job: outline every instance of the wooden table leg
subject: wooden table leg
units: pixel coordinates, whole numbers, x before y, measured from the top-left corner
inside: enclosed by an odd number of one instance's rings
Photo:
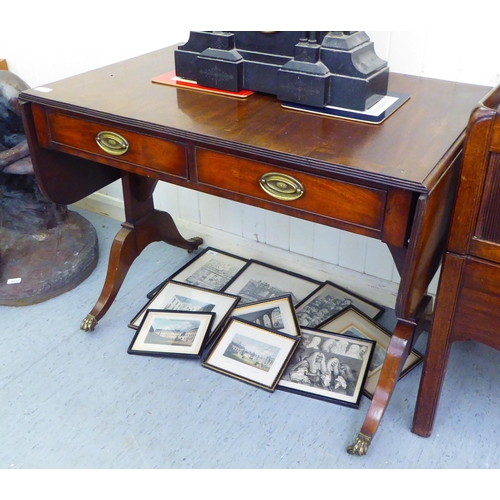
[[[428,342],[427,353],[423,369],[417,398],[412,426],[412,432],[422,437],[429,437],[432,433],[436,414],[449,356],[451,345],[449,341],[448,331],[444,330],[440,335],[431,333]]]
[[[353,443],[347,447],[347,453],[361,456],[366,454],[372,439],[377,430],[384,413],[394,390],[395,386],[408,355],[412,344],[411,341],[416,325],[399,320],[395,329],[389,345],[382,369],[379,381],[375,391],[366,417],[360,432]]]
[[[407,320],[399,319],[394,330],[381,371],[380,377],[369,408],[360,432],[352,444],[347,447],[347,453],[355,455],[365,455],[378,428],[389,402],[408,356],[416,341],[427,325],[425,314],[432,299],[428,296],[424,296],[418,309],[417,320]]]
[[[425,317],[430,300],[427,289],[439,266],[445,249],[459,168],[461,157],[457,149],[452,148],[444,161],[448,162],[448,168],[432,191],[428,193],[420,195],[417,201],[410,238],[405,246],[399,247],[388,244],[401,277],[396,306],[396,314],[398,319],[381,372],[378,384],[366,417],[359,434],[351,445],[346,448],[349,454],[365,455],[379,426],[409,353],[425,326]]]
[[[111,248],[106,279],[99,298],[92,310],[82,322],[80,328],[85,331],[92,331],[110,307],[119,291],[129,269],[133,262],[150,243],[161,241],[191,251],[196,250],[204,241],[200,238],[185,239],[178,230],[171,216],[167,213],[154,209],[152,194],[157,181],[131,174],[125,173],[123,178],[125,209],[127,219],[115,238]]]
[[[184,239],[179,233],[171,216],[167,212],[155,211],[134,225],[125,222],[115,238],[111,248],[106,279],[100,296],[94,307],[81,324],[81,330],[90,331],[94,329],[98,322],[105,314],[113,302],[133,262],[140,254],[144,248],[153,242],[162,241],[192,251],[196,250],[204,241],[200,238]]]
[[[133,226],[128,228],[125,222],[116,236],[114,240],[111,248],[106,279],[100,297],[90,313],[86,317],[82,322],[80,328],[85,331],[93,331],[101,317],[106,313],[116,296],[124,280],[130,266],[138,255]]]
[[[465,259],[459,258],[446,254],[443,263],[433,320],[427,343],[427,351],[423,367],[417,398],[412,426],[412,432],[422,437],[429,437],[432,432],[451,347],[453,326],[453,316],[456,311],[458,294],[460,287]]]

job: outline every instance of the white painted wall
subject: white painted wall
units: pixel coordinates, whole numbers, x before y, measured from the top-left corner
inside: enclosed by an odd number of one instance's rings
[[[141,9],[129,6],[140,3],[113,5],[91,0],[82,11],[77,11],[66,2],[28,2],[29,8],[21,9],[23,15],[19,23],[3,24],[0,33],[0,58],[6,58],[10,69],[34,87],[179,42],[187,40],[190,28],[196,28],[193,23],[178,17],[174,20],[168,3],[140,2]],[[399,277],[386,246],[378,241],[189,190],[161,183],[155,193],[156,207],[169,211],[185,231],[199,232],[203,228],[206,243],[217,247],[221,242],[247,256],[257,258],[267,251],[278,263],[286,259],[290,264],[300,262],[302,257],[313,267],[343,274],[345,270],[355,271],[369,281],[374,277],[386,283],[392,298]],[[452,29],[436,29],[428,31],[366,31],[374,42],[379,56],[388,61],[391,71],[490,86],[500,83],[500,45],[494,29],[484,30],[475,37],[462,26]],[[121,186],[115,183],[83,202],[85,207],[121,218]],[[347,274],[345,286],[360,279],[358,274]],[[435,292],[436,278],[429,291]],[[212,21],[210,28],[218,28],[217,23]],[[388,305],[390,300],[380,299]]]

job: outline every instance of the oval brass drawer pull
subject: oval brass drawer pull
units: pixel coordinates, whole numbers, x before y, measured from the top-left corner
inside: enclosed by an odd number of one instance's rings
[[[300,181],[288,175],[280,173],[270,172],[270,173],[263,174],[259,180],[260,185],[265,192],[276,199],[284,201],[292,201],[301,197],[305,192],[304,187]]]
[[[108,131],[103,131],[98,133],[96,137],[96,141],[100,148],[109,154],[119,156],[125,154],[129,148],[129,144],[125,138],[118,134],[114,132]]]

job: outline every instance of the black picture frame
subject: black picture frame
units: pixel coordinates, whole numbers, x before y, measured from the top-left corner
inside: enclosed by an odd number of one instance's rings
[[[243,305],[279,297],[290,295],[294,306],[295,306],[320,286],[322,282],[297,273],[282,269],[272,265],[257,260],[251,259],[248,263],[223,290],[226,293],[238,295],[242,298],[239,305]]]
[[[316,329],[303,328],[300,343],[278,382],[277,389],[355,409],[359,407],[375,346],[375,341],[327,332]],[[330,347],[341,341],[347,341],[345,351],[334,352]]]
[[[164,285],[168,281],[177,281],[211,290],[220,291],[235,277],[248,262],[249,260],[213,247],[207,247],[190,261],[176,271],[147,294],[147,298],[152,299]]]
[[[231,318],[225,327],[220,333],[202,360],[202,366],[241,381],[269,391],[273,392],[284,370],[300,341],[300,337],[291,336],[278,331],[269,329],[235,318]]]
[[[216,313],[210,312],[170,311],[164,310],[148,309],[144,315],[140,325],[136,332],[127,352],[131,354],[153,356],[190,357],[200,358],[207,344]]]
[[[130,328],[137,329],[141,323],[144,315],[148,309],[165,310],[175,311],[186,310],[193,312],[214,312],[215,314],[210,335],[209,341],[215,336],[218,330],[226,323],[232,312],[240,300],[239,296],[229,294],[205,289],[179,282],[173,281],[167,281],[154,297],[147,302],[139,312],[134,317],[128,325]]]
[[[380,373],[392,335],[389,331],[356,308],[352,306],[337,314],[337,315],[318,326],[319,330],[355,337],[375,340],[376,344],[364,388],[364,394],[371,400],[380,377]],[[402,378],[421,363],[425,357],[414,348],[410,353],[403,367],[400,378]]]
[[[277,330],[292,336],[300,336],[301,332],[297,319],[294,306],[290,294],[284,296],[235,307],[231,316],[240,319],[272,329]]]
[[[313,328],[317,328],[319,324],[323,323],[348,307],[353,306],[374,320],[378,319],[385,311],[385,308],[378,304],[348,290],[330,281],[325,281],[318,289],[313,292],[296,306],[296,312],[299,323],[302,327]]]

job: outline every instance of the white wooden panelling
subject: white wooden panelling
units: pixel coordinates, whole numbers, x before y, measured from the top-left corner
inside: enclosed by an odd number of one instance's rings
[[[442,79],[452,80],[457,81],[459,72],[461,48],[459,43],[454,43],[454,38],[445,30],[428,33],[426,38],[424,60],[422,68],[422,75]]]
[[[122,187],[121,180],[118,180],[110,184],[101,190],[101,193],[107,196],[112,197],[119,199],[122,197]]]
[[[337,229],[317,224],[313,224],[313,257],[318,260],[337,265],[339,264],[340,242],[340,237],[341,231]]]
[[[471,43],[466,37],[462,36],[460,45],[461,55],[461,63],[458,72],[457,81],[477,83],[493,86],[500,82],[500,60],[499,56],[500,50],[500,42],[498,38],[498,33],[496,29],[481,30],[480,40],[480,44]]]
[[[199,203],[199,210],[200,220],[201,224],[206,225],[212,227],[216,229],[220,229],[224,227],[221,223],[221,200],[217,197],[202,193],[199,193],[198,199]]]
[[[386,60],[390,62],[391,70],[406,74],[412,74],[417,75],[421,74],[424,59],[426,39],[426,32],[391,32],[390,42],[387,55]]]
[[[242,227],[242,236],[252,241],[261,242],[265,242],[265,229],[266,227],[265,210],[255,207],[246,205],[243,207],[242,220],[243,220]]]
[[[96,192],[91,196],[85,198],[76,203],[75,206],[120,221],[125,221],[125,212],[122,200],[108,196],[100,192]]]
[[[290,232],[290,218],[282,214],[269,211],[265,211],[265,218],[266,222],[265,231],[265,243],[272,246],[286,250],[289,250]]]
[[[439,268],[434,277],[429,285],[428,289],[429,293],[434,294],[434,296],[437,292],[438,284],[439,284],[440,270]]]
[[[357,271],[361,273],[365,273],[365,264],[367,248],[367,238],[362,236],[344,231],[340,232],[339,259],[339,265]]]
[[[174,217],[179,217],[179,193],[181,192],[176,186],[169,184],[159,182],[154,193],[154,199],[155,205],[158,209],[163,210],[169,213]]]
[[[243,204],[234,202],[224,199],[220,199],[221,227],[223,229],[230,233],[238,236],[242,236],[242,227],[244,222],[243,217]]]
[[[398,270],[396,266],[394,264],[393,267],[393,271],[391,281],[398,284],[401,282],[401,278]]]
[[[290,218],[290,241],[289,248],[292,252],[310,257],[313,257],[314,247],[314,227],[310,222],[295,218]]]
[[[198,199],[198,194],[196,191],[184,188],[179,188],[178,202],[179,206],[179,217],[196,223],[200,223],[200,213]]]
[[[366,245],[365,266],[363,272],[370,275],[386,280],[392,280],[394,265],[392,261],[392,257],[386,245],[378,240],[367,238],[366,241]]]

